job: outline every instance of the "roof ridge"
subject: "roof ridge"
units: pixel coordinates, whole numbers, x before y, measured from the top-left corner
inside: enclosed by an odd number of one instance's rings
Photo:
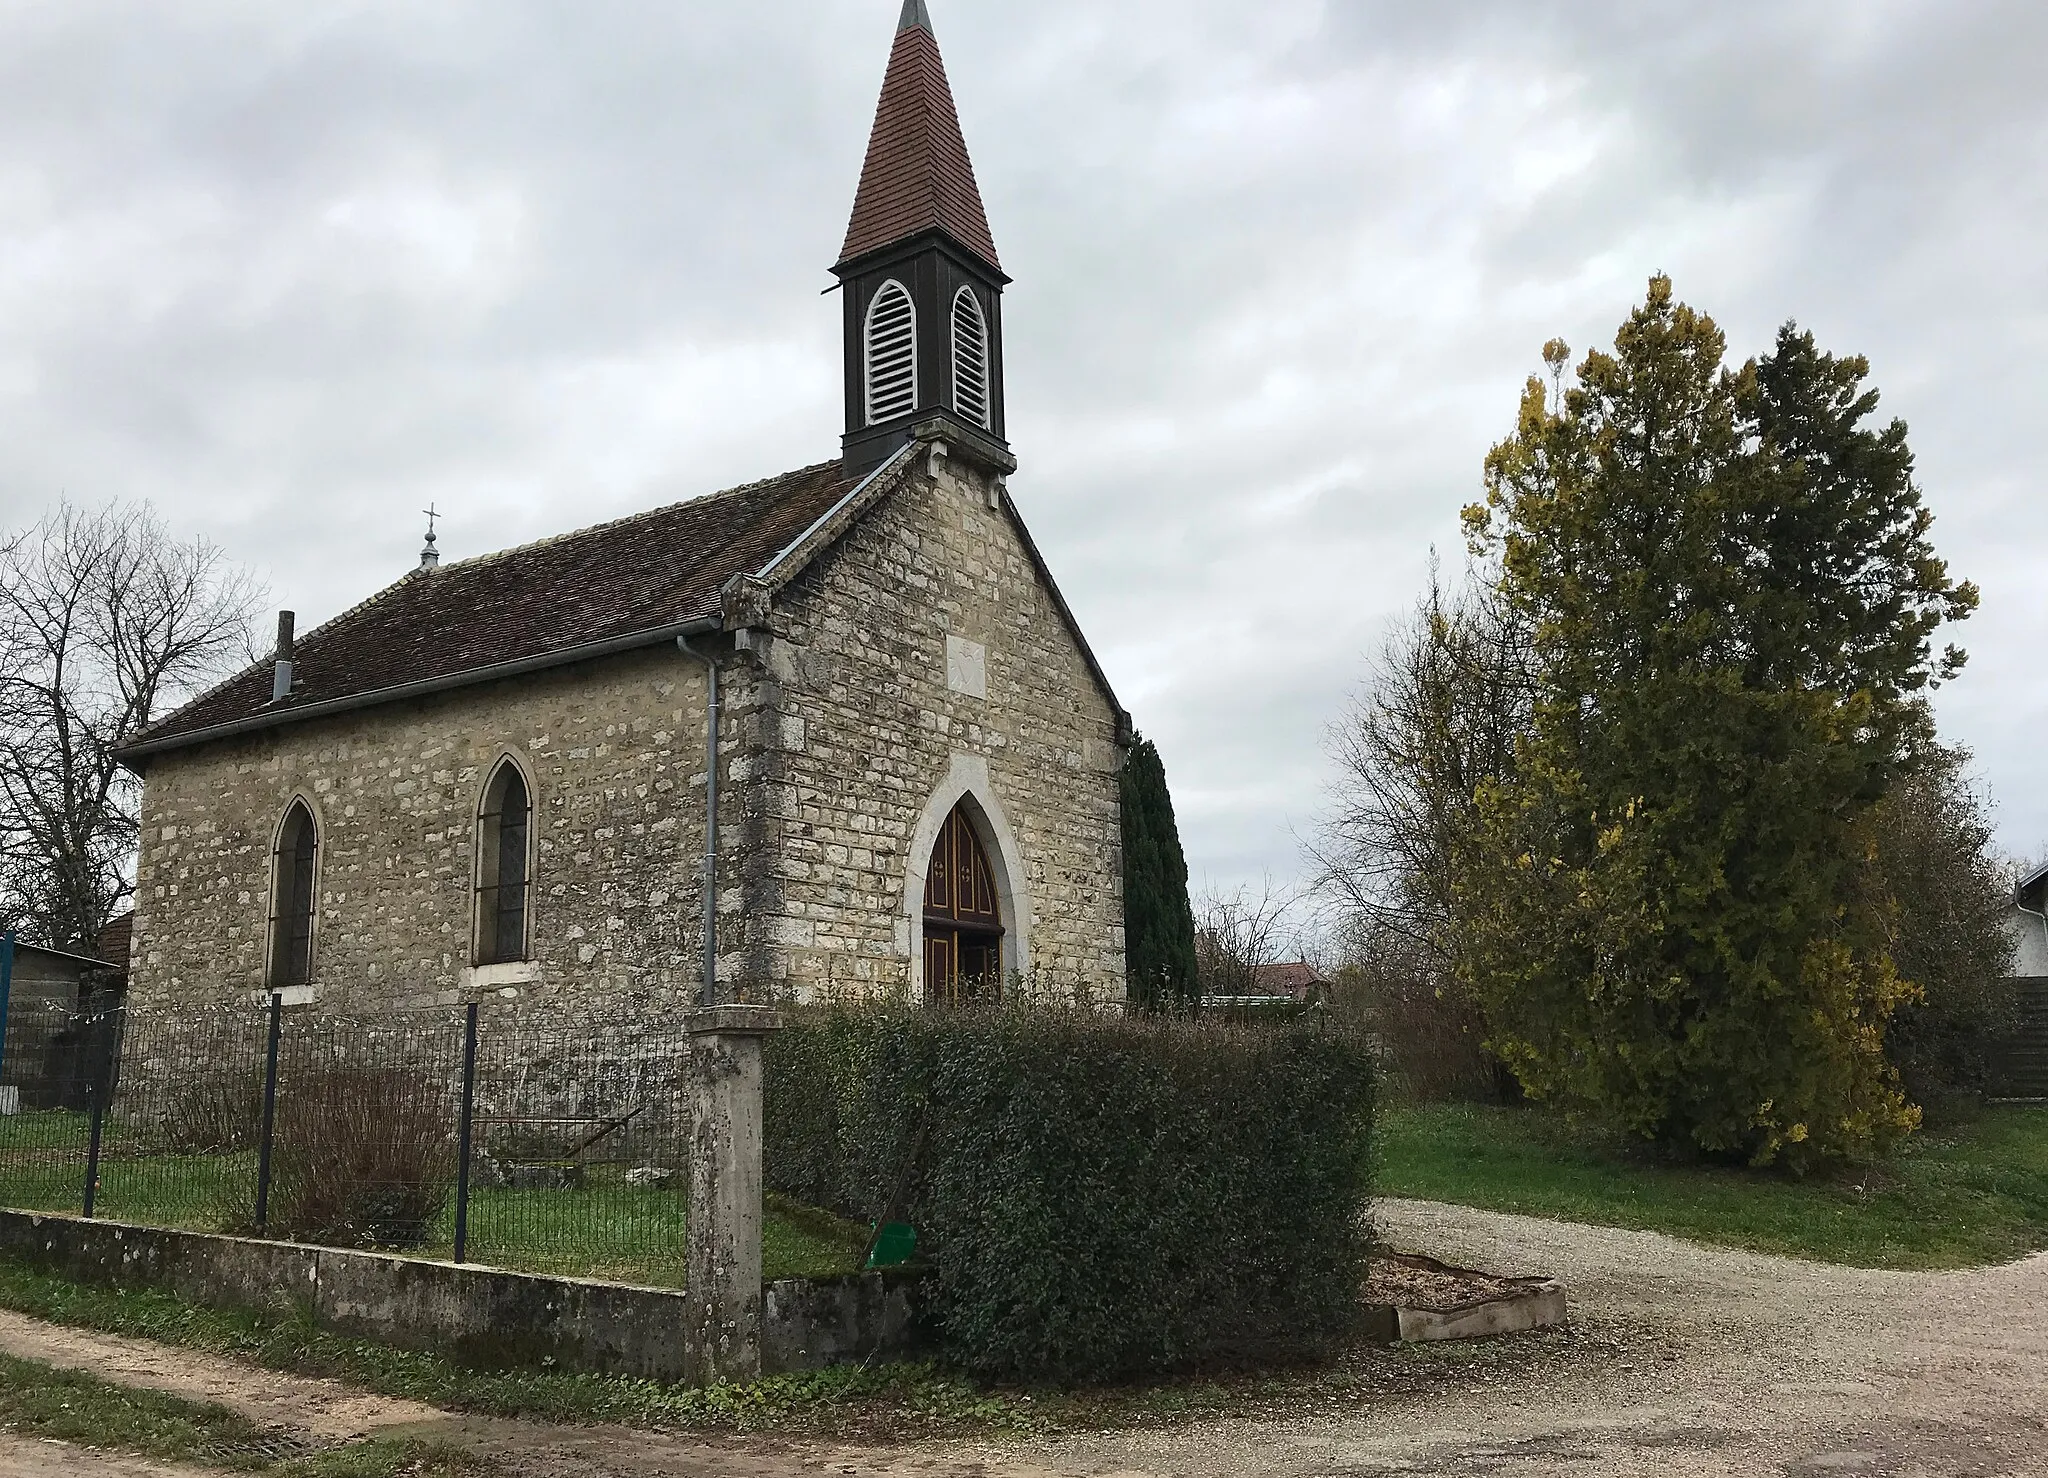
[[[686,507],[710,504],[756,492],[773,485],[807,478],[841,465],[835,461],[812,464],[803,468],[647,509],[611,520],[431,568],[417,567],[297,636],[296,645],[302,651],[315,644],[333,628],[356,619],[423,581],[445,582],[453,575],[485,569],[491,564],[613,530]],[[274,657],[261,656],[172,708],[123,742],[122,748],[144,743],[181,716],[262,670]],[[280,712],[290,712],[290,704],[271,703]]]
[[[428,570],[413,570],[385,590],[423,574],[434,579],[461,569],[472,569],[499,560],[551,547],[691,506],[706,504],[760,490],[770,485],[805,477],[839,465],[837,461],[813,464],[782,474],[660,505],[599,523],[565,531],[526,543],[475,555]]]

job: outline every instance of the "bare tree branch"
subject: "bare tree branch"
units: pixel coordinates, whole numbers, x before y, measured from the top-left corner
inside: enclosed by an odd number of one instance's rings
[[[265,592],[206,541],[175,542],[149,508],[115,505],[88,512],[67,504],[31,529],[0,538],[0,917],[48,945],[89,943],[131,893],[139,784],[113,760],[115,751],[156,718],[237,667],[249,644],[249,626]]]
[[[1286,953],[1301,954],[1296,945],[1297,910],[1303,901],[1298,892],[1276,888],[1269,878],[1256,891],[1243,886],[1227,891],[1208,890],[1195,902],[1197,970],[1203,997],[1241,997],[1259,994],[1258,974],[1262,966],[1280,962]]]
[[[1447,595],[1436,576],[1411,618],[1389,634],[1346,718],[1329,734],[1328,747],[1337,769],[1318,837],[1307,846],[1320,892],[1377,938],[1404,940],[1409,948],[1446,965],[1455,910],[1458,851],[1473,834],[1477,791],[1487,782],[1511,774],[1517,738],[1528,729],[1535,691],[1529,643],[1517,617],[1480,580]]]

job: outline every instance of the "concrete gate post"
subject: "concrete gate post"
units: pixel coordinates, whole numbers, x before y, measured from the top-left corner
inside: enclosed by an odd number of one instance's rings
[[[684,1380],[694,1386],[750,1381],[760,1376],[763,1308],[762,1239],[763,1038],[782,1025],[779,1013],[762,1007],[723,1006],[691,1011],[685,1020],[690,1042],[690,1088],[692,1111],[689,1224],[687,1229],[684,1352]]]

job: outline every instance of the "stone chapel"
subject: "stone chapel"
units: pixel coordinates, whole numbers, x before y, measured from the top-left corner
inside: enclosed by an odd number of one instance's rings
[[[642,1014],[708,1000],[812,1000],[848,993],[953,1003],[1019,990],[1114,1000],[1124,991],[1118,772],[1132,729],[1011,498],[1003,371],[1002,270],[924,0],[906,0],[836,274],[844,292],[846,429],[838,459],[494,555],[441,566],[430,539],[416,570],[317,629],[296,637],[285,614],[275,654],[146,730],[121,756],[144,780],[130,1004],[241,1000],[265,993],[352,1010],[506,998],[576,1015]]]

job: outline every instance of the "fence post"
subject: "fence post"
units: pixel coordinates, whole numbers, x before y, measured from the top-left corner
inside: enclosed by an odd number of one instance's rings
[[[106,1102],[109,1094],[107,1084],[90,1081],[92,1104],[82,1215],[87,1220],[95,1217]]]
[[[689,1012],[691,1127],[689,1221],[686,1236],[684,1382],[698,1386],[755,1380],[762,1371],[762,1232],[763,1038],[782,1025],[779,1013],[762,1007],[725,1006]]]
[[[254,1221],[257,1232],[267,1231],[268,1205],[272,1172],[272,1156],[281,1029],[282,994],[273,992],[270,999],[266,1056],[266,1071],[261,1122]]]
[[[472,1163],[474,1090],[478,1040],[479,1005],[473,1001],[465,1008],[464,1049],[459,1125],[459,1144],[453,1262],[460,1264],[466,1261],[470,1180]]]

